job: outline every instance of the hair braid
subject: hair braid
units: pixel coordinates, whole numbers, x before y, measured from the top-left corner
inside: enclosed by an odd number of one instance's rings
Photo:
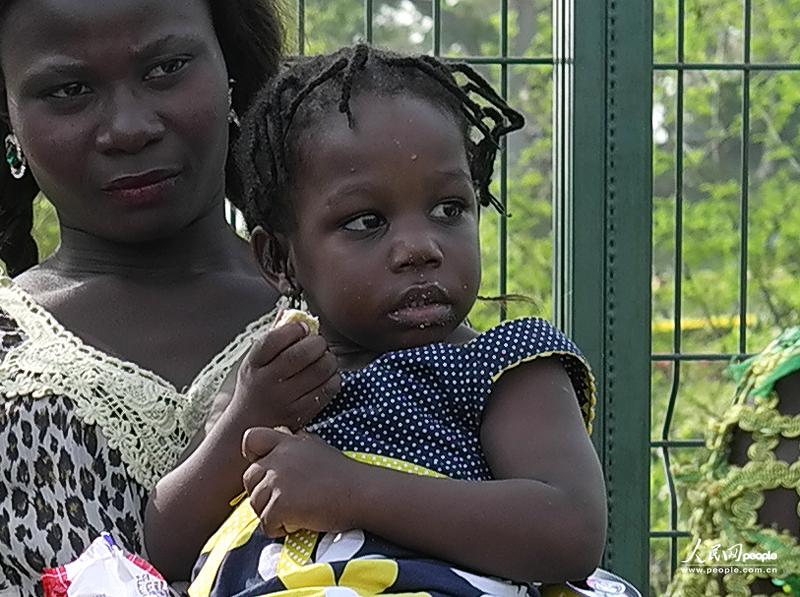
[[[225,60],[229,75],[235,82],[233,88],[232,107],[240,114],[244,113],[266,81],[277,72],[283,48],[283,21],[280,12],[280,3],[273,0],[208,0],[214,26]],[[236,127],[230,126],[229,158],[226,164],[226,195],[232,204],[242,211],[246,209],[246,183],[240,179],[232,154],[241,134]]]
[[[32,235],[33,219],[33,201],[39,190],[38,186],[29,172],[22,180],[14,179],[6,167],[2,165],[0,175],[0,259],[4,262],[8,274],[13,277],[33,266],[38,262],[38,249]]]
[[[285,129],[283,133],[284,140],[288,134],[289,128],[296,114],[304,100],[317,88],[332,78],[347,67],[349,62],[347,58],[341,58],[327,68],[319,75],[313,79],[303,88],[299,91],[289,107],[287,115],[285,119]]]
[[[352,130],[354,123],[350,102],[353,80],[356,73],[363,70],[369,57],[369,47],[364,44],[360,44],[355,47],[354,54],[350,60],[342,82],[342,93],[339,105],[339,111],[346,114],[348,121],[348,125]]]

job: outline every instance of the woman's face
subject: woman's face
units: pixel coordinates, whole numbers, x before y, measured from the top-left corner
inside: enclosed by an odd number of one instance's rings
[[[224,197],[224,169],[228,145],[227,73],[206,0],[16,0],[7,9],[0,24],[0,65],[4,77],[10,122],[38,184],[57,209],[62,224],[112,241],[141,242],[170,236],[213,208]]]

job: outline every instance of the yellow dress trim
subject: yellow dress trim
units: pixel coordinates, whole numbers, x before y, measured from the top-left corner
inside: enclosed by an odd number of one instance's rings
[[[171,470],[203,423],[212,401],[228,374],[249,348],[252,335],[268,328],[274,318],[275,310],[253,322],[210,362],[200,372],[187,390],[181,391],[160,376],[133,363],[122,360],[86,344],[62,326],[55,318],[8,278],[0,276],[0,307],[17,322],[26,339],[8,351],[0,363],[0,402],[20,397],[39,399],[64,395],[74,401],[76,414],[83,423],[99,427],[112,449],[118,449],[130,475],[149,491],[162,476]]]
[[[445,475],[424,467],[398,459],[367,453],[349,451],[345,451],[344,454],[352,459],[362,463],[420,476],[440,478],[448,478]]]

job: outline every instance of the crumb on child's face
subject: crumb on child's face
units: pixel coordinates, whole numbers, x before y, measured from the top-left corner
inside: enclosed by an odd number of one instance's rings
[[[480,256],[478,230],[478,208],[467,159],[463,135],[454,118],[431,102],[413,97],[368,95],[351,99],[355,125],[351,130],[344,116],[337,113],[325,119],[301,149],[304,155],[291,197],[297,225],[289,237],[296,278],[327,337],[377,352],[445,341],[466,317],[476,298],[480,281]]]

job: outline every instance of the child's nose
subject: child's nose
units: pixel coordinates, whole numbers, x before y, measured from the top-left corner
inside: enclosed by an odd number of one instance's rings
[[[398,272],[410,269],[435,268],[441,265],[443,256],[440,246],[432,236],[426,235],[421,235],[414,238],[406,238],[398,239],[392,246],[390,253],[390,266],[393,271]]]

